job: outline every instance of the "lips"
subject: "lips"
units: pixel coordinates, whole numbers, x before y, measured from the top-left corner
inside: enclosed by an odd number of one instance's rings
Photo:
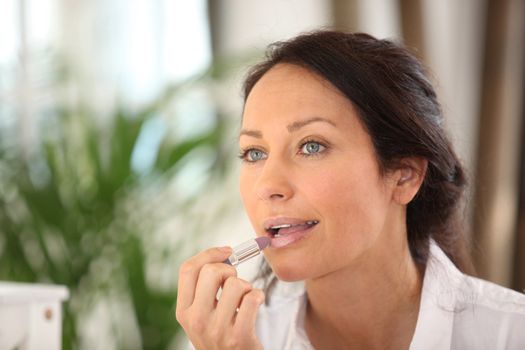
[[[263,225],[265,230],[271,239],[271,246],[275,248],[283,247],[291,244],[305,237],[307,233],[311,231],[311,229],[319,223],[319,221],[314,219],[308,219],[308,220],[293,218],[280,217],[276,218],[272,218],[265,221]]]
[[[316,225],[319,221],[312,220],[299,224],[286,224],[276,225],[271,227],[266,230],[269,233],[274,237],[280,237],[309,228]]]

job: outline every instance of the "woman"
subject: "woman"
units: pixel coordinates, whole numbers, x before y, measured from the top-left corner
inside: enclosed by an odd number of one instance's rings
[[[349,34],[332,31],[317,31],[271,46],[266,59],[250,71],[244,85],[245,103],[239,140],[242,163],[240,185],[242,199],[257,236],[271,237],[271,246],[264,251],[265,264],[263,276],[268,282],[274,275],[280,282],[304,281],[304,290],[300,294],[280,295],[273,289],[275,278],[263,291],[236,277],[236,269],[222,262],[232,253],[229,247],[208,249],[186,261],[180,270],[176,316],[194,346],[201,349],[525,349],[525,296],[467,275],[472,269],[458,222],[461,201],[466,184],[464,171],[443,129],[443,118],[436,95],[419,62],[408,51],[389,41],[376,39],[366,34]],[[215,296],[221,287],[222,293],[218,301]]]

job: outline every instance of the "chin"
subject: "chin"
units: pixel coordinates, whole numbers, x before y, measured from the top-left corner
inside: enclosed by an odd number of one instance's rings
[[[309,278],[311,274],[307,273],[308,270],[304,268],[304,266],[299,267],[296,265],[291,265],[277,264],[276,266],[272,265],[272,270],[279,280],[286,282],[295,282],[304,280]]]

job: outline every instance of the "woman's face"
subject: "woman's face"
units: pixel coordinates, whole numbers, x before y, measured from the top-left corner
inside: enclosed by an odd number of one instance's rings
[[[240,177],[240,191],[247,213],[258,236],[271,236],[273,245],[264,251],[265,257],[280,280],[293,281],[318,277],[352,265],[365,256],[378,240],[388,223],[391,204],[392,190],[385,178],[381,177],[371,138],[360,123],[356,110],[350,101],[325,80],[303,68],[288,64],[279,64],[266,73],[253,88],[246,102],[239,141],[243,162]],[[279,230],[277,238],[272,236]]]

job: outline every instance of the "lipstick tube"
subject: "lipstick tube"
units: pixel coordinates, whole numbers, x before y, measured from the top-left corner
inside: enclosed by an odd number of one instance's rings
[[[235,266],[256,256],[271,243],[269,237],[257,237],[259,238],[249,240],[233,248],[233,252],[228,259],[225,260],[224,263]]]

